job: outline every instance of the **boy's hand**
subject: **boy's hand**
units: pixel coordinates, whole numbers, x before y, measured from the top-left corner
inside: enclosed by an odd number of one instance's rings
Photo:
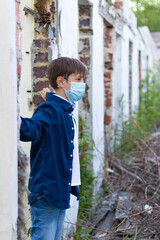
[[[46,100],[46,92],[51,92],[49,88],[43,88],[43,89],[40,93],[42,98],[45,100]],[[53,90],[53,92],[54,92],[54,91]]]

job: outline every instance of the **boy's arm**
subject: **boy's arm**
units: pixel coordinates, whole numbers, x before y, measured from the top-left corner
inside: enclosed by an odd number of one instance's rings
[[[37,109],[32,118],[25,118],[21,117],[20,130],[20,140],[25,142],[30,141],[38,140],[42,135],[42,131],[48,130],[48,127],[49,123],[45,113],[43,109]]]

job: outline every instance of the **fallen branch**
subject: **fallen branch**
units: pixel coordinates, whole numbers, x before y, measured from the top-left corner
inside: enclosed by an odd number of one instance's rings
[[[133,173],[128,171],[128,170],[123,167],[118,165],[117,163],[113,162],[112,164],[119,169],[124,172],[133,177],[139,181],[143,183],[145,182],[138,176]],[[115,156],[115,158],[116,158],[116,157]]]

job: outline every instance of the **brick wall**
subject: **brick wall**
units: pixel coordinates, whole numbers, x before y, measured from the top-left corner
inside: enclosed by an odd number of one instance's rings
[[[117,14],[122,15],[122,14],[123,0],[115,0],[114,5],[114,9]]]
[[[140,96],[141,92],[142,78],[142,71],[141,56],[141,52],[139,49],[138,56],[138,64],[139,78],[139,107],[140,109],[141,101],[141,94]]]
[[[18,80],[17,78],[18,91],[19,93],[19,84],[21,76],[22,59],[21,44],[22,46],[22,30],[21,21],[20,4],[20,0],[17,0],[15,1],[16,5],[16,43],[17,59],[17,74]]]
[[[107,22],[104,22],[104,88],[105,94],[104,92],[105,100],[105,112],[104,116],[105,132],[105,148],[107,152],[108,150],[110,141],[112,140],[112,132],[113,128],[112,123],[112,91],[113,91],[112,87],[112,83],[113,63],[113,27],[108,25]]]
[[[129,45],[129,116],[131,116],[132,112],[132,74],[133,76],[132,69],[133,53],[133,44],[130,40]]]
[[[88,68],[89,75],[90,75],[91,56],[91,50],[92,32],[91,22],[92,20],[92,6],[88,5],[79,5],[79,58]],[[86,83],[86,90],[82,100],[83,100],[83,109],[87,111],[89,111],[90,106],[88,98],[88,90],[89,90],[91,86],[91,82],[89,76],[87,80]]]
[[[49,87],[49,83],[47,77],[47,71],[48,65],[50,61],[51,60],[49,51],[52,44],[53,43],[57,41],[56,34],[56,0],[52,1],[47,0],[49,1],[35,1],[35,11],[36,11],[38,15],[38,19],[36,16],[35,18],[35,38],[32,45],[31,49],[32,59],[32,91],[33,103],[35,107],[40,104],[43,100],[40,95],[40,91],[45,87]],[[46,26],[40,30],[40,28],[44,26],[46,23]]]
[[[40,91],[45,87],[49,87],[49,83],[47,77],[47,68],[49,59],[48,58],[48,49],[51,43],[52,42],[48,39],[42,39],[44,40],[37,39],[39,40],[34,40],[32,46],[32,71],[33,81],[32,90],[33,98],[33,102],[36,106],[40,104],[43,100],[40,95]]]
[[[18,146],[18,210],[17,229],[17,239],[19,240],[23,240],[24,233],[26,232],[26,222],[24,210],[25,209],[23,201],[23,195],[26,190],[26,180],[27,176],[26,171],[26,167],[28,163],[28,160],[26,154],[22,151],[22,150],[20,146]],[[21,19],[20,4],[20,0],[16,0],[15,2],[16,8],[16,46],[17,66],[17,93],[19,93],[19,86],[21,78],[22,58],[22,30]],[[18,105],[18,115],[19,113],[19,102]],[[19,128],[18,126],[18,130],[19,132]],[[22,152],[23,152],[23,157],[22,155]]]

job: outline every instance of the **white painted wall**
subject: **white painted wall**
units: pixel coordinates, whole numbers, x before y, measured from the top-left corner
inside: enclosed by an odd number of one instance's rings
[[[59,27],[58,31],[59,37],[58,45],[59,51],[59,56],[68,57],[78,58],[78,41],[79,37],[78,20],[78,0],[59,0],[58,3],[58,11],[60,16]],[[78,206],[79,202],[77,201],[75,196],[71,195],[71,200],[70,202],[71,208],[66,211],[65,223],[64,223],[62,235],[63,239],[72,239],[67,236],[72,233],[76,231],[76,226],[71,224],[66,223],[66,222],[70,222],[75,224],[77,220],[78,208]],[[78,123],[78,104],[76,104],[76,108],[74,111],[74,115]]]
[[[121,75],[123,66],[122,65],[122,40],[123,42],[122,36],[115,32],[114,33],[114,56],[113,60],[114,64],[113,79],[113,94],[112,92],[113,97],[112,102],[113,100],[113,125],[115,126],[118,121],[120,124],[121,118],[121,113],[120,104],[122,93],[122,87],[121,85],[122,77]]]
[[[32,83],[31,72],[32,74],[31,67],[31,45],[33,41],[34,35],[34,17],[29,14],[25,15],[25,12],[23,11],[24,7],[28,7],[32,9],[34,9],[34,0],[22,0],[20,6],[21,20],[21,24],[23,28],[22,31],[22,68],[20,84],[19,89],[19,95],[18,97],[20,109],[20,115],[24,117],[31,117],[33,113],[33,109],[32,105],[30,105],[31,100],[32,100],[31,96],[31,92],[29,93],[26,91],[31,90]],[[31,221],[30,217],[28,201],[27,193],[26,192],[24,196],[25,210],[25,216],[27,221],[26,224],[27,229],[29,229],[31,225]],[[30,150],[31,142],[24,142],[20,141],[19,143],[29,158],[30,156]],[[29,173],[30,169],[29,166],[30,164],[28,162],[28,167],[26,171],[29,177]],[[30,239],[31,238],[27,238],[27,234],[25,235],[26,239]],[[26,183],[28,186],[28,181]]]
[[[96,195],[96,198],[100,197],[100,187],[102,183],[103,178],[104,158],[104,75],[104,60],[103,49],[104,51],[103,44],[103,20],[99,14],[98,10],[99,2],[98,0],[92,0],[93,6],[93,13],[92,26],[93,30],[92,45],[92,64],[91,68],[92,74],[91,72],[92,78],[92,94],[91,92],[92,98],[91,104],[92,114],[92,135],[95,146],[94,151],[95,158],[94,156],[93,161],[93,173],[95,177],[97,177],[94,183],[94,195]]]
[[[98,176],[95,182],[94,195],[95,193],[97,197],[103,177],[104,155],[104,97],[103,66],[103,21],[98,12],[98,6],[99,2],[98,0],[90,1],[91,4],[93,1],[93,15],[92,24],[93,30],[92,47],[92,53],[91,60],[92,58],[91,74],[91,78],[92,84],[91,91],[93,91],[89,94],[91,106],[91,118],[93,127],[91,131],[94,142],[96,147],[94,152],[95,156],[93,160],[93,170],[94,176]],[[72,0],[66,2],[65,0],[61,0],[59,3],[59,12],[61,12],[60,32],[59,39],[59,50],[61,56],[66,56],[78,58],[78,38],[79,40],[78,31],[78,1]],[[67,210],[67,212],[65,220],[71,222],[76,223],[78,206],[75,198],[72,196],[71,205],[71,209]],[[64,224],[63,233],[63,238],[66,239],[69,232],[75,229],[74,225]],[[77,111],[75,114],[77,115]],[[67,10],[70,9],[70,11]]]
[[[143,76],[145,76],[146,62],[146,56],[149,55],[149,66],[152,66],[153,62],[153,58],[151,54],[148,50],[143,40],[136,27],[137,21],[131,10],[125,4],[123,11],[127,24],[124,24],[122,35],[115,41],[114,52],[113,92],[113,115],[114,123],[116,123],[119,114],[116,108],[118,107],[119,100],[124,93],[124,114],[125,118],[128,118],[129,110],[129,54],[129,41],[133,41],[133,60],[132,99],[133,107],[138,104],[139,94],[138,85],[139,87],[138,64],[138,51],[142,50],[142,68]],[[96,147],[94,152],[95,156],[93,160],[93,168],[94,176],[98,176],[95,182],[94,194],[98,194],[103,177],[104,157],[104,77],[103,41],[103,21],[98,12],[99,0],[91,0],[89,1],[93,6],[93,16],[92,23],[93,33],[91,47],[91,58],[92,62],[91,69],[91,89],[89,93],[89,100],[91,104],[90,112],[92,129],[91,130],[92,136]],[[64,56],[78,58],[78,41],[79,37],[78,20],[78,0],[59,0],[58,3],[59,22],[58,37],[58,44],[59,56]],[[22,36],[22,50],[23,54],[22,77],[20,88],[20,95],[19,97],[21,114],[24,116],[32,116],[32,107],[30,109],[26,100],[30,98],[30,95],[26,91],[31,89],[31,63],[30,55],[26,55],[26,50],[30,52],[30,48],[33,38],[34,24],[32,16],[28,15],[27,16],[23,15],[22,20],[23,29]],[[78,203],[75,197],[71,195],[71,208],[67,210],[65,221],[67,222],[76,223],[78,208]],[[75,230],[75,226],[67,223],[65,223],[63,229],[63,239],[68,239],[68,234],[72,234]],[[26,0],[21,3],[21,9],[26,6],[33,8],[33,1]],[[22,142],[23,149],[29,156],[29,151],[30,145],[25,143],[25,147]],[[74,113],[76,118],[78,117],[78,106],[77,106]],[[51,57],[55,59],[56,55]]]
[[[22,31],[22,59],[23,57],[22,64],[22,68],[20,84],[19,91],[19,96],[18,96],[20,108],[20,115],[24,117],[31,117],[33,113],[33,107],[29,104],[32,98],[31,97],[31,93],[26,92],[31,89],[32,83],[31,72],[32,74],[31,67],[31,45],[33,41],[34,35],[34,17],[29,14],[25,15],[25,13],[23,10],[24,7],[28,7],[32,9],[34,9],[34,0],[23,0],[20,5],[21,19],[21,24],[23,28]],[[20,141],[20,144],[27,155],[29,158],[30,154],[30,147],[31,143],[29,141],[28,143]]]
[[[137,20],[135,16],[131,10],[126,2],[124,0],[123,11],[123,15],[125,20],[121,37],[121,49],[119,48],[120,44],[116,38],[116,32],[114,39],[114,59],[113,82],[113,122],[114,126],[119,121],[118,114],[123,115],[117,112],[118,101],[122,95],[124,95],[123,99],[124,101],[124,105],[123,120],[128,119],[129,115],[129,41],[133,42],[132,66],[132,110],[133,112],[139,103],[139,72],[138,55],[141,50],[141,67],[142,79],[144,79],[146,75],[147,65],[147,55],[148,57],[148,65],[149,69],[153,68],[154,60],[158,59],[155,52],[155,45],[148,30],[148,28],[144,27],[140,28],[140,31],[138,30],[137,25]],[[121,54],[121,56],[118,55]]]
[[[1,6],[0,23],[2,31],[0,35],[0,53],[1,51],[0,62],[1,67],[0,76],[0,95],[1,99],[0,110],[1,114],[0,123],[1,140],[0,151],[0,206],[0,240],[6,240],[16,239],[16,226],[18,211],[17,200],[17,182],[18,184],[17,175],[17,94],[16,53],[16,25],[15,4],[15,0],[9,0],[4,2]]]

